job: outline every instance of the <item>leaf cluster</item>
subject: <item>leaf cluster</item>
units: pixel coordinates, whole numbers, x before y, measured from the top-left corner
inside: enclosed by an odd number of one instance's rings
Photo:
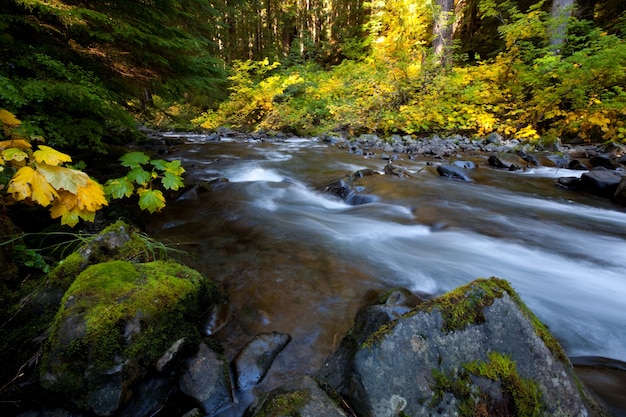
[[[184,186],[182,176],[185,171],[178,160],[167,161],[160,159],[152,159],[143,152],[129,152],[120,159],[121,165],[129,169],[125,176],[107,181],[104,188],[107,195],[115,199],[130,197],[135,194],[139,196],[139,205],[142,210],[147,210],[151,213],[161,210],[165,205],[165,198],[162,191],[155,186],[159,185],[166,190],[177,190]]]
[[[13,114],[5,110],[0,110],[0,125],[3,130],[4,141],[0,141],[0,170],[9,169],[14,173],[7,185],[6,192],[9,199],[9,203],[22,201],[48,207],[52,218],[61,218],[61,223],[74,227],[81,219],[93,222],[96,211],[108,204],[102,186],[81,171],[69,167],[64,165],[71,162],[71,157],[50,147],[39,144],[35,151],[27,138],[21,135],[19,130],[20,122]]]

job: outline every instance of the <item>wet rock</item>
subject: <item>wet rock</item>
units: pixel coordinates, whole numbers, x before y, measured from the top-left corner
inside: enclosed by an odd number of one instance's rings
[[[233,360],[234,375],[236,380],[236,386],[239,388],[247,388],[257,384],[264,378],[272,363],[276,357],[289,342],[292,336],[284,333],[273,332],[258,335],[241,350]]]
[[[230,317],[231,310],[229,302],[222,302],[211,306],[206,314],[206,318],[204,321],[204,333],[209,336],[213,335],[226,325]]]
[[[452,165],[464,169],[476,169],[476,165],[473,161],[455,160]]]
[[[384,168],[383,171],[385,175],[397,176],[403,178],[408,178],[411,176],[410,174],[405,168],[396,166],[391,164],[387,164]]]
[[[322,390],[312,378],[305,377],[297,383],[295,388],[287,390],[283,389],[277,389],[270,392],[257,399],[248,410],[243,417],[268,416],[331,417],[347,417],[346,413]]]
[[[557,179],[557,183],[558,185],[573,191],[579,191],[581,186],[581,182],[580,178],[576,177],[561,177]]]
[[[465,173],[465,169],[461,168],[456,165],[438,165],[436,169],[440,176],[451,178],[459,179],[465,181],[472,181],[470,177]]]
[[[231,384],[228,361],[207,347],[203,342],[199,347],[197,354],[188,360],[182,375],[179,381],[179,386],[182,392],[194,399],[201,408],[204,414],[212,415],[221,409],[232,405]]]
[[[147,417],[155,415],[163,407],[169,396],[172,392],[174,387],[172,382],[169,378],[157,377],[148,380],[141,384],[138,390],[129,403],[119,415],[119,417]]]
[[[344,200],[347,204],[354,205],[359,205],[372,203],[378,201],[379,197],[375,195],[363,194],[355,192],[351,192]]]
[[[588,168],[581,160],[577,159],[572,159],[568,164],[568,169],[577,170],[589,170],[589,166]]]
[[[620,181],[616,190],[613,196],[613,201],[618,204],[625,205],[626,205],[626,176],[624,176]]]
[[[594,167],[603,167],[610,170],[613,170],[617,169],[619,165],[612,160],[612,159],[605,155],[596,155],[598,156],[594,156],[589,159],[590,164]]]
[[[349,204],[353,205],[366,204],[377,200],[377,196],[365,195],[359,194],[360,188],[354,184],[361,178],[380,174],[372,169],[363,169],[355,172],[349,176],[324,186],[320,191],[334,195],[340,198]]]
[[[608,198],[613,197],[616,192],[622,178],[611,170],[603,167],[596,167],[582,174],[580,181],[580,188],[583,190],[592,194]]]
[[[517,157],[518,156],[528,163],[529,164],[534,166],[538,166],[541,165],[540,160],[537,156],[524,150],[521,150],[516,153]]]
[[[208,191],[208,187],[200,184],[196,184],[191,186],[182,193],[175,201],[193,200],[197,200],[200,195],[205,193]]]
[[[463,411],[472,415],[609,416],[608,412],[589,390],[579,384],[569,361],[556,340],[522,302],[506,281],[493,278],[488,280],[477,280],[440,297],[420,304],[409,313],[384,321],[379,315],[372,315],[371,306],[357,317],[354,327],[319,372],[318,379],[343,397],[359,416],[374,417],[402,415],[459,415]]]
[[[186,339],[182,338],[175,341],[172,345],[157,361],[155,365],[156,370],[162,373],[166,373],[172,369],[176,360],[182,356],[182,352],[184,351]]]
[[[344,200],[350,193],[354,191],[352,185],[344,179],[341,179],[325,186],[322,190],[324,193],[328,193],[336,196]]]
[[[513,154],[503,153],[497,153],[489,156],[488,161],[489,165],[501,169],[506,169],[510,171],[514,171],[526,168],[527,166],[527,162],[518,156]]]
[[[356,316],[354,326],[341,343],[339,347],[327,360],[323,367],[319,370],[317,378],[333,390],[341,394],[347,389],[347,375],[355,353],[372,334],[393,320],[408,312],[420,302],[418,298],[405,289],[397,289],[382,297],[377,304],[366,307]]]

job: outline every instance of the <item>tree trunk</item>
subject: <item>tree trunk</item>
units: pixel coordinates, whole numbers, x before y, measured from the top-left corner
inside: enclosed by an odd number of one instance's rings
[[[436,3],[438,7],[435,11],[433,31],[434,38],[433,41],[433,48],[434,54],[438,59],[441,64],[448,64],[450,59],[449,48],[452,43],[452,39],[453,31],[452,22],[454,15],[454,0],[437,0]]]
[[[551,11],[552,24],[549,33],[551,50],[556,54],[559,54],[566,34],[568,22],[573,13],[575,2],[575,0],[553,0]]]

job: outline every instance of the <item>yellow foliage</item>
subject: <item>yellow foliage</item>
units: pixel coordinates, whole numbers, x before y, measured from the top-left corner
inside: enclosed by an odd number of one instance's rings
[[[70,192],[76,194],[80,187],[84,187],[90,179],[84,172],[64,167],[57,166],[40,163],[36,165],[37,169],[55,189],[60,190],[62,189]]]
[[[48,146],[39,145],[38,149],[31,154],[31,144],[27,141],[22,139],[0,140],[0,165],[11,164],[15,169],[19,168],[10,181],[6,190],[9,196],[15,201],[31,201],[44,207],[50,206],[51,218],[61,217],[61,223],[74,226],[81,220],[94,221],[95,212],[108,204],[102,185],[91,179],[85,172],[61,166],[67,162],[71,162],[71,157]],[[5,110],[0,110],[0,121],[7,137],[16,138],[14,128],[20,125],[19,120],[12,114]]]
[[[71,157],[54,149],[44,145],[40,145],[38,150],[33,153],[36,162],[41,163],[45,163],[51,165],[58,165],[65,162],[71,162]]]
[[[28,149],[32,148],[32,145],[28,142],[22,139],[12,139],[14,140],[10,140],[0,141],[0,150],[5,150],[11,148],[24,149]]]
[[[15,127],[20,125],[21,123],[12,113],[4,109],[0,109],[0,121],[1,123],[10,127]]]
[[[13,197],[17,201],[21,201],[29,198],[44,207],[49,205],[54,199],[58,198],[58,193],[42,174],[29,166],[26,166],[19,169],[10,182],[7,190]]]

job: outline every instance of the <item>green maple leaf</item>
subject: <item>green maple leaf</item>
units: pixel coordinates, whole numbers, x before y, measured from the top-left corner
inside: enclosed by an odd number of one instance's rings
[[[133,194],[134,188],[133,184],[125,177],[120,177],[122,178],[112,179],[106,182],[105,187],[105,193],[111,196],[116,199],[120,199],[125,196],[125,197],[129,197]]]
[[[150,163],[157,169],[161,171],[165,171],[167,166],[168,162],[162,159],[157,159],[155,160],[150,160]]]
[[[126,177],[130,182],[134,182],[141,185],[145,185],[150,181],[152,176],[150,172],[146,171],[140,167],[137,167],[130,170]]]
[[[139,198],[139,205],[142,210],[147,210],[151,213],[161,210],[165,205],[165,198],[160,190],[142,189],[138,190]]]
[[[173,174],[178,176],[182,175],[185,171],[185,169],[181,167],[181,163],[180,160],[173,160],[169,162],[161,159],[156,160],[151,160],[150,163],[156,168],[161,171],[169,172]]]
[[[12,160],[20,162],[28,158],[28,154],[20,149],[16,148],[11,148],[4,150],[1,154],[3,159],[7,161],[12,161]]]
[[[122,166],[127,167],[133,169],[140,168],[142,164],[146,164],[151,160],[145,153],[141,152],[131,152],[126,154],[119,159]]]
[[[185,171],[185,170],[181,165],[181,161],[179,160],[172,160],[172,161],[166,164],[165,171],[173,174],[177,176],[178,176],[182,175]]]
[[[177,190],[181,187],[185,186],[184,185],[184,184],[181,177],[171,173],[172,172],[165,172],[161,181],[163,185],[166,189]]]

